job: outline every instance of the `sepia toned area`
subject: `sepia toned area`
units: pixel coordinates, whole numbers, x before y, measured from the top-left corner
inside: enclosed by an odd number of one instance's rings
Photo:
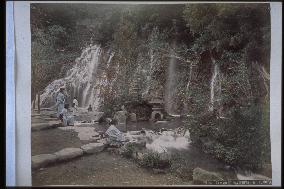
[[[32,100],[32,182],[34,186],[43,185],[96,185],[101,186],[146,185],[191,185],[220,183],[231,184],[236,181],[245,181],[238,184],[271,184],[271,164],[269,119],[270,43],[270,4],[184,4],[168,5],[70,4],[44,4],[31,4]]]

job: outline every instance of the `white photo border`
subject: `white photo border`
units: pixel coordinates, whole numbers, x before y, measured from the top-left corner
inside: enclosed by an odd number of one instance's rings
[[[31,44],[30,21],[30,3],[75,3],[77,1],[72,2],[64,1],[57,2],[53,1],[39,2],[40,1],[24,2],[18,1],[16,2],[7,2],[7,40],[6,38],[8,48],[6,56],[7,57],[6,68],[7,73],[6,76],[6,96],[7,100],[6,103],[7,107],[6,111],[7,115],[6,136],[6,185],[11,186],[31,186],[31,96]],[[272,186],[281,186],[281,108],[281,100],[282,64],[282,2],[270,2],[271,8],[271,50],[270,73],[270,125],[271,147],[272,175]],[[148,4],[152,3],[159,4],[199,3],[215,3],[213,2],[133,2],[92,2],[88,1],[76,3],[92,3],[105,4],[119,3]],[[13,32],[13,24],[15,28],[15,53],[13,53],[13,46],[10,42],[14,42]],[[14,20],[12,17],[13,12],[11,9],[12,4],[14,4]],[[225,2],[229,4],[234,2]]]

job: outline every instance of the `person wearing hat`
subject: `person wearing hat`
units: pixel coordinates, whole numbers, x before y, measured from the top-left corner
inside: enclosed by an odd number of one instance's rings
[[[64,93],[64,89],[65,88],[61,87],[59,93],[57,95],[56,99],[57,113],[57,117],[58,117],[60,118],[63,110],[64,108],[65,98]]]

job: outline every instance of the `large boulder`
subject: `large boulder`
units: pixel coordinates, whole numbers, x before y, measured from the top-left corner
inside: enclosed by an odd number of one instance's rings
[[[83,150],[79,148],[65,148],[61,150],[55,153],[54,153],[57,157],[59,161],[68,160],[73,158],[78,157],[82,155],[83,155]]]
[[[82,149],[84,153],[89,154],[97,153],[103,151],[106,145],[107,144],[99,143],[91,143],[81,146],[81,150]]]
[[[52,163],[56,162],[57,160],[57,156],[53,154],[42,154],[38,155],[32,156],[32,168],[35,169],[42,167],[44,167],[49,164]]]
[[[200,168],[195,168],[193,171],[193,183],[196,184],[207,184],[208,181],[217,181],[224,180],[221,176],[221,175],[214,172],[210,172]]]

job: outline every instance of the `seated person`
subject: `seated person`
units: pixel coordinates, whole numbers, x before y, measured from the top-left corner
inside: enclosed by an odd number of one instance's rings
[[[78,114],[78,109],[74,106],[76,106],[74,102],[72,105],[72,108],[69,110],[72,111],[74,116],[76,116],[77,112]]]
[[[88,112],[91,112],[92,111],[92,107],[93,106],[89,105],[88,110]]]
[[[63,112],[62,110],[63,125],[66,126],[74,125],[74,118],[73,114],[70,110],[69,108],[69,104],[65,104],[64,107]]]

